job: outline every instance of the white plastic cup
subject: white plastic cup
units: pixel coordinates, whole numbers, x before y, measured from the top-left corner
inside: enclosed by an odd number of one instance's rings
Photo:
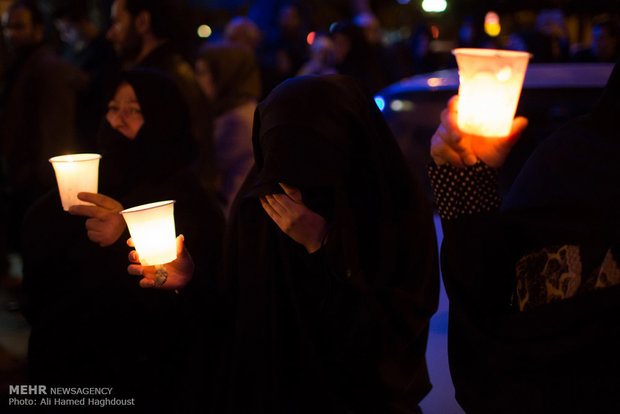
[[[92,153],[84,153],[82,154],[76,154],[57,156],[48,159],[54,169],[63,208],[66,212],[73,205],[92,205],[90,203],[79,200],[77,196],[78,192],[85,192],[98,193],[98,172],[101,155]]]
[[[457,124],[460,130],[467,133],[487,137],[504,137],[509,134],[516,111],[528,63],[532,55],[526,52],[489,49],[457,48],[452,51],[456,58],[459,72],[459,92]]]
[[[176,236],[174,216],[174,206],[175,200],[167,200],[138,206],[121,211],[121,213],[127,224],[131,236],[140,259],[140,263],[144,266],[158,265],[170,262],[176,259]]]

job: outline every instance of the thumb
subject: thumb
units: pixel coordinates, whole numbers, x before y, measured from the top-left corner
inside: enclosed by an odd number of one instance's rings
[[[278,183],[283,189],[286,194],[294,201],[298,203],[302,203],[302,194],[300,190],[294,187],[289,186],[282,183]]]
[[[520,116],[514,119],[511,126],[511,130],[507,138],[507,140],[512,147],[519,139],[522,133],[527,126],[529,122],[527,118]]]
[[[184,235],[179,235],[176,239],[176,243],[177,257],[181,256],[184,250]]]

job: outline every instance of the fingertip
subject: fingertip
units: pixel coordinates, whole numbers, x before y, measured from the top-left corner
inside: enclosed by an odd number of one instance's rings
[[[140,287],[145,288],[152,288],[155,286],[155,282],[153,280],[145,278],[142,278],[139,283]]]
[[[133,240],[134,239],[130,238],[126,240],[128,241],[126,242],[129,247],[135,247],[133,241]]]
[[[138,258],[137,253],[135,250],[129,252],[128,257],[131,262],[138,262]]]
[[[529,122],[528,118],[521,116],[518,117],[514,120],[519,123],[519,126],[523,129],[528,126]]]

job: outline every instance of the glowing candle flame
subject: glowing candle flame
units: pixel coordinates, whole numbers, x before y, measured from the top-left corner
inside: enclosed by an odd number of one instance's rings
[[[168,201],[156,202],[127,209],[122,211],[121,213],[127,224],[131,236],[140,259],[140,263],[145,266],[156,265],[167,263],[176,259],[176,235],[174,217],[174,200],[168,200]]]
[[[97,193],[98,189],[98,171],[101,155],[97,154],[69,154],[50,158],[49,161],[52,164],[55,174],[61,199],[63,210],[68,211],[72,205],[88,205],[92,204],[77,199],[78,192],[88,192]]]
[[[462,131],[472,134],[489,137],[503,137],[508,135],[517,107],[528,62],[531,57],[530,53],[487,49],[454,49],[454,53],[459,67],[459,79],[458,126]]]

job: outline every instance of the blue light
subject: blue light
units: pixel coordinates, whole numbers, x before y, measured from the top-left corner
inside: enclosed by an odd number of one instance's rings
[[[385,107],[385,100],[382,96],[378,95],[374,97],[375,102],[380,110],[382,113]]]

